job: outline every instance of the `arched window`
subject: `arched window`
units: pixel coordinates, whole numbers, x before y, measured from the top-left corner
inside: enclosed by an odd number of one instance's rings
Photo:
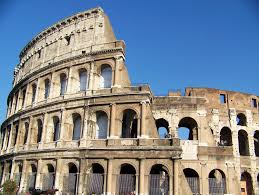
[[[241,129],[238,133],[239,150],[240,155],[244,156],[248,156],[250,155],[249,152],[249,148],[248,135],[246,131],[242,130]]]
[[[122,125],[122,129],[121,136],[123,138],[137,138],[137,125],[138,121],[136,112],[134,110],[128,109],[123,111]]]
[[[60,132],[60,121],[58,117],[56,115],[54,118],[53,116],[53,120],[54,132],[53,141],[55,141],[59,140]]]
[[[74,115],[73,113],[73,138],[71,139],[75,140],[79,140],[81,135],[81,116],[79,114],[75,113]]]
[[[189,168],[187,168],[183,170],[185,177],[189,185],[190,189],[193,194],[200,194],[200,188],[199,177],[198,173],[194,170]]]
[[[216,169],[212,170],[209,174],[209,193],[212,194],[224,194],[228,193],[226,191],[226,180],[224,172],[218,169]]]
[[[45,85],[44,98],[45,99],[47,99],[49,97],[50,87],[50,83],[49,79],[45,79],[44,83]]]
[[[28,136],[29,127],[29,123],[26,122],[24,125],[25,129],[24,137],[23,144],[26,144]]]
[[[184,117],[186,118],[181,119],[178,125],[178,137],[183,140],[198,140],[198,127],[197,123],[193,118],[189,117]]]
[[[164,120],[166,119],[161,118],[156,120],[156,125],[158,133],[160,138],[167,138],[171,137],[169,135],[169,125],[168,121]]]
[[[87,71],[84,69],[80,69],[79,72],[80,87],[80,91],[86,91],[87,87]]]
[[[135,194],[136,190],[136,171],[134,167],[132,165],[128,164],[123,164],[122,166],[121,164],[120,174],[118,178],[118,187],[119,191],[118,194]]]
[[[99,139],[106,139],[107,137],[108,122],[108,118],[106,113],[101,111],[98,111],[96,114],[96,138]]]
[[[149,194],[152,195],[162,194],[167,195],[169,194],[169,177],[167,169],[163,165],[159,164],[157,164],[152,166],[149,177]]]
[[[36,92],[37,88],[36,84],[33,84],[32,87],[32,103],[34,103],[36,98]]]
[[[232,135],[231,131],[228,127],[224,127],[221,129],[220,136],[220,141],[219,145],[222,146],[232,146]]]
[[[42,175],[42,189],[45,190],[53,189],[54,188],[55,176],[55,170],[52,164],[47,164],[46,166],[47,170],[45,170],[45,171]]]
[[[257,131],[259,130],[255,131],[254,136],[254,142],[255,154],[258,158],[259,156],[259,131]]]
[[[61,75],[60,73],[60,94],[61,96],[65,94],[67,85],[67,79],[66,74],[62,73]]]
[[[103,167],[99,164],[98,163],[94,163],[93,165],[92,163],[92,168],[91,172],[88,177],[87,182],[87,194],[103,194],[104,184],[104,171]]]
[[[249,195],[254,195],[253,183],[251,175],[247,172],[246,171],[242,173],[241,176],[241,180],[240,184],[241,188],[241,192],[244,192],[244,194]]]
[[[43,125],[41,120],[39,118],[37,121],[38,132],[37,135],[37,143],[41,142],[42,141],[42,137]]]
[[[100,84],[100,88],[111,88],[112,82],[112,70],[110,66],[106,64],[104,65],[102,65],[101,70]]]
[[[16,167],[16,168],[15,172],[13,176],[15,183],[16,181],[17,186],[20,186],[20,184],[22,173],[22,165],[20,164],[19,163]]]
[[[242,126],[246,126],[247,124],[247,120],[245,114],[241,113],[240,112],[237,116],[236,120],[237,124],[238,125]]]

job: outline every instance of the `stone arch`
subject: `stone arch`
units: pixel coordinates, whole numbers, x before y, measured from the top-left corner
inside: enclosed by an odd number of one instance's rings
[[[241,187],[241,191],[247,192],[245,193],[248,195],[254,195],[253,182],[251,175],[246,171],[244,171],[241,175],[241,182],[240,180]]]
[[[45,190],[52,189],[54,188],[55,180],[55,169],[53,164],[51,163],[49,163],[45,165],[42,170],[42,189]]]
[[[43,123],[41,119],[37,119],[37,143],[40,143],[42,140],[43,127]]]
[[[50,84],[51,86],[50,81],[47,77],[44,81],[44,99],[47,99],[49,97],[50,91],[50,86],[51,88]]]
[[[232,146],[232,134],[231,130],[227,127],[223,127],[220,132],[220,140],[219,145],[222,146]]]
[[[60,120],[58,116],[54,116],[52,117],[53,125],[53,137],[52,141],[54,141],[54,142],[59,140],[60,136],[61,124]]]
[[[212,194],[225,194],[227,193],[226,186],[226,179],[225,174],[222,170],[218,169],[213,169],[209,174],[209,193]]]
[[[186,135],[188,134],[188,140],[198,140],[198,125],[195,119],[194,119],[190,117],[186,117],[182,118],[179,122],[178,127],[178,137],[180,137],[180,140],[181,138],[181,136],[179,136],[179,130],[180,131],[182,131],[184,135],[185,134],[182,138],[185,139],[187,138]]]
[[[66,167],[67,171],[67,176],[64,177],[63,184],[63,192],[71,194],[77,194],[78,172],[78,167],[75,163],[71,162],[69,162]]]
[[[67,82],[68,78],[67,80],[67,74],[65,73],[60,73],[59,76],[59,84],[60,82],[59,87],[60,95],[62,96],[66,93],[67,89]]]
[[[88,74],[86,69],[84,68],[82,68],[78,70],[79,78],[79,85],[80,91],[86,91],[88,87]]]
[[[259,130],[256,130],[254,134],[254,147],[255,151],[254,151],[256,156],[259,157]]]
[[[149,194],[151,195],[162,194],[160,193],[168,194],[169,192],[169,171],[167,167],[166,167],[162,164],[156,164],[152,166],[149,175]]]
[[[37,171],[37,167],[35,163],[31,163],[29,167],[27,179],[28,178],[27,182],[28,180],[28,183],[27,184],[29,189],[32,188],[34,189],[35,188],[36,180]]]
[[[244,130],[239,130],[238,133],[239,150],[239,154],[243,156],[247,156],[251,155],[249,153],[249,146],[248,135],[246,131]]]
[[[158,118],[160,119],[156,119],[155,123],[156,121],[156,124],[157,130],[160,138],[169,138],[170,136],[169,126],[169,122],[163,118]]]
[[[122,122],[121,137],[124,138],[137,138],[138,121],[138,117],[136,112],[132,109],[125,109],[123,112],[122,118]]]
[[[30,88],[31,96],[31,104],[35,103],[36,99],[37,85],[36,83],[32,83]]]
[[[100,75],[100,88],[111,88],[112,84],[112,67],[110,65],[106,64],[102,64],[101,66]]]
[[[126,163],[120,165],[120,172],[118,178],[117,178],[118,180],[117,184],[119,185],[117,186],[119,194],[122,194],[127,193],[125,194],[135,193],[136,191],[136,171],[135,167],[130,164]]]
[[[190,189],[193,194],[200,194],[200,189],[199,174],[193,169],[189,168],[185,168],[183,171],[186,179],[189,185]]]
[[[104,188],[104,173],[105,173],[104,169],[102,165],[98,163],[92,163],[91,168],[91,172],[88,176],[87,181],[87,194],[103,194]]]
[[[95,138],[98,139],[105,139],[107,138],[108,126],[108,116],[106,112],[102,111],[97,111],[96,114],[96,131]]]
[[[15,163],[14,174],[13,173],[13,178],[17,185],[20,186],[20,185],[22,174],[23,165],[20,161],[19,163]]]
[[[247,119],[245,114],[241,113],[237,114],[236,120],[237,124],[238,125],[243,126],[247,126]]]
[[[72,114],[73,124],[73,133],[72,140],[79,140],[81,136],[82,124],[82,118],[80,114],[78,113],[74,113]]]
[[[26,144],[27,143],[29,128],[29,122],[24,122],[24,129],[23,140],[23,144]]]

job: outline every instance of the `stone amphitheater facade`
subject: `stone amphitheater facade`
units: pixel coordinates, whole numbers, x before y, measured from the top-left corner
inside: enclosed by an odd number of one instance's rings
[[[246,195],[259,194],[258,186],[259,176],[259,131],[258,96],[237,92],[206,88],[186,88],[185,95],[175,92],[169,92],[168,96],[154,96],[148,85],[132,86],[130,81],[125,63],[125,42],[116,39],[108,18],[100,7],[76,14],[57,23],[41,32],[27,44],[20,54],[20,63],[15,67],[13,85],[7,100],[8,107],[6,119],[1,126],[1,151],[0,162],[1,184],[8,179],[14,179],[19,185],[19,192],[26,191],[31,187],[43,189],[55,188],[64,194],[143,194],[159,195],[218,194]],[[188,130],[189,137],[181,140],[180,131]]]

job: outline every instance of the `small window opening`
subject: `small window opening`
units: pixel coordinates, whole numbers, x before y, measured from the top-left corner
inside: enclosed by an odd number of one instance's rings
[[[23,90],[22,93],[22,107],[24,107],[25,101],[26,90]]]
[[[197,123],[193,118],[189,117],[184,117],[186,118],[181,119],[178,125],[178,137],[182,140],[198,140],[198,127]]]
[[[169,130],[169,124],[165,119],[161,118],[156,120],[156,125],[159,136],[159,138],[168,138],[170,137]]]
[[[224,94],[220,94],[220,102],[221,104],[225,104],[226,102],[226,95]]]
[[[40,50],[36,53],[38,53],[38,59],[42,58],[41,57],[41,50]]]
[[[82,53],[83,54],[85,54],[87,52],[83,50]]]
[[[67,40],[67,45],[70,45],[71,36],[65,36],[66,42]]]
[[[252,102],[251,103],[253,108],[257,108],[257,100],[253,98],[252,97]]]
[[[247,125],[247,121],[246,117],[243,113],[239,113],[237,116],[236,120],[237,124],[238,125],[242,126],[246,126]]]

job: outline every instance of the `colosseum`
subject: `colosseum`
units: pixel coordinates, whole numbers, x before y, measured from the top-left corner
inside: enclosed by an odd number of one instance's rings
[[[60,21],[41,32],[24,47],[19,56],[20,60],[14,71],[13,86],[7,100],[8,109],[6,119],[1,126],[0,184],[11,178],[19,185],[19,192],[26,192],[29,188],[50,189],[58,189],[57,194],[72,195],[104,194],[109,195],[200,195],[250,195],[259,194],[259,96],[237,92],[206,88],[186,88],[184,96],[177,92],[169,92],[167,96],[155,96],[148,85],[132,86],[129,77],[125,63],[125,42],[116,39],[108,18],[102,9],[98,7],[72,16]]]

